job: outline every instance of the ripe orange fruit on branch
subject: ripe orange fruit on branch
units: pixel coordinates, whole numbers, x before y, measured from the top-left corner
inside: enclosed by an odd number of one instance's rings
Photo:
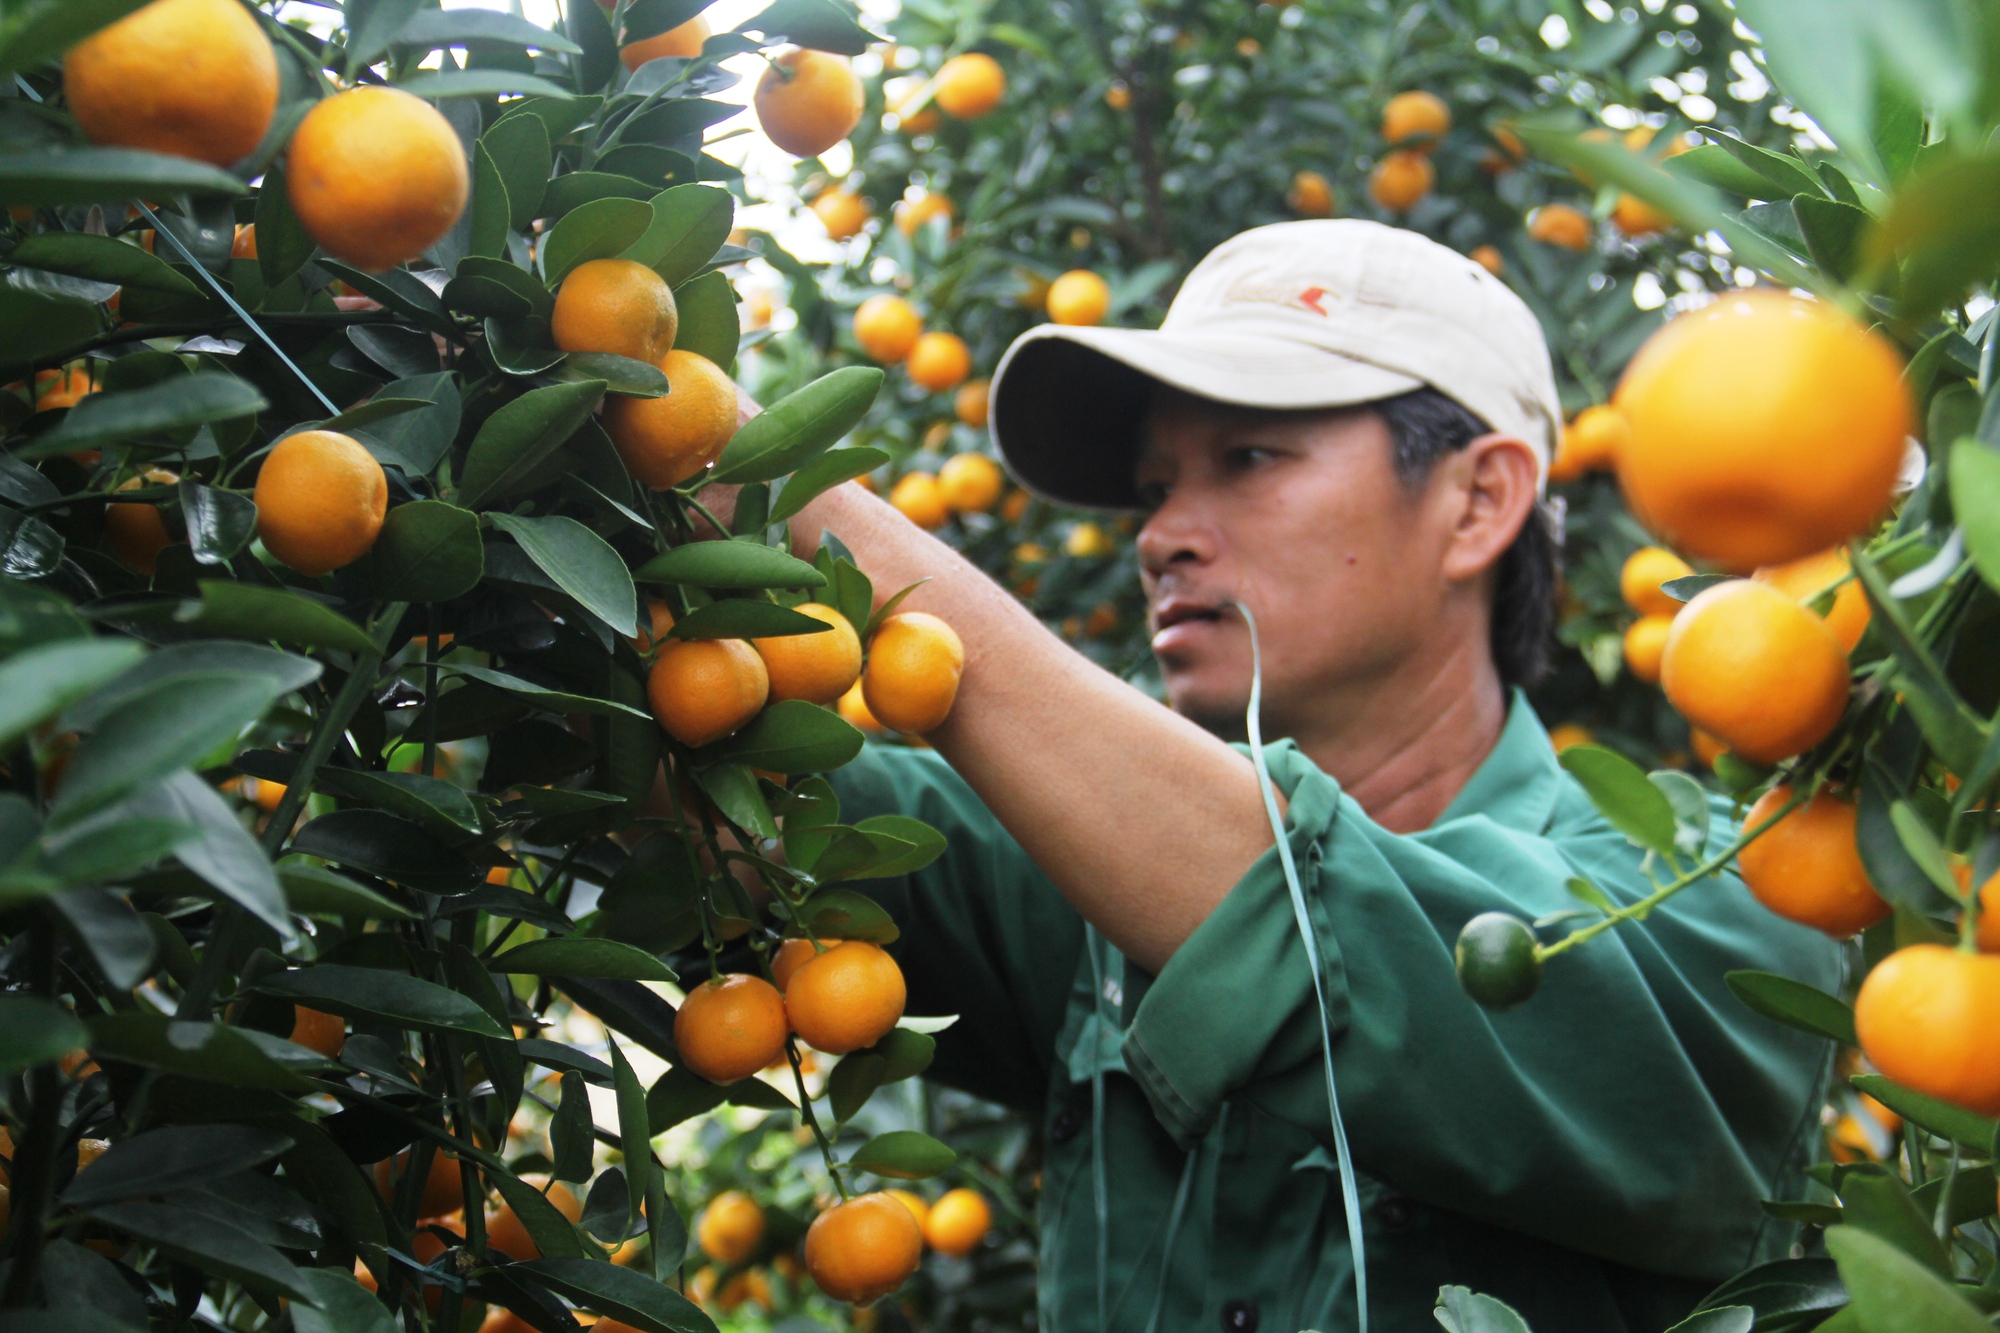
[[[1752,577],[1804,603],[1809,603],[1826,590],[1838,584],[1830,607],[1822,614],[1828,625],[1847,652],[1851,653],[1868,626],[1872,614],[1865,594],[1858,580],[1850,577],[1851,565],[1845,549],[1836,548],[1784,564],[1759,568]]]
[[[865,732],[876,733],[885,730],[879,720],[874,717],[867,705],[861,684],[858,680],[838,701],[837,708],[839,715],[851,725]]]
[[[497,1208],[486,1213],[488,1246],[516,1260],[531,1261],[544,1256],[525,1225],[511,1207],[502,1200]],[[560,1182],[551,1183],[547,1176],[523,1176],[523,1181],[544,1192],[546,1198],[572,1223],[580,1219],[583,1206],[570,1189]]]
[[[1499,277],[1504,270],[1505,262],[1501,252],[1491,244],[1481,244],[1468,253],[1468,257],[1494,276]]]
[[[1893,952],[1868,974],[1855,1001],[1855,1025],[1864,1054],[1885,1076],[1913,1090],[1989,1116],[2000,1115],[2000,956],[1962,953],[1944,945],[1918,944]]]
[[[697,985],[689,991],[677,1014],[674,1028],[676,1045],[685,1066],[702,1077],[720,1084],[732,1083],[757,1073],[782,1056],[787,1032],[785,1002],[776,989],[763,979],[745,974],[728,974]]]
[[[1614,400],[1633,430],[1617,461],[1620,481],[1634,514],[1678,549],[1736,572],[1804,558],[1866,532],[1887,509],[1915,420],[1899,356],[1889,341],[1831,305],[1770,291],[1741,291],[1675,319],[1644,344],[1625,372]]]
[[[1308,170],[1301,170],[1294,174],[1286,202],[1293,213],[1304,218],[1323,218],[1333,216],[1334,200],[1330,184],[1322,174]]]
[[[1611,214],[1611,219],[1615,227],[1628,238],[1639,239],[1668,230],[1673,224],[1673,217],[1629,193],[1621,193]]]
[[[805,1265],[816,1283],[832,1299],[866,1305],[896,1289],[915,1271],[921,1259],[923,1236],[908,1207],[884,1191],[858,1196],[821,1213],[808,1228],[805,1244]]]
[[[1101,324],[1109,311],[1111,296],[1109,287],[1105,280],[1094,272],[1079,269],[1065,272],[1050,285],[1046,299],[1046,306],[1050,319],[1057,324],[1076,326],[1092,326]]]
[[[781,149],[797,157],[815,157],[846,137],[858,124],[864,105],[864,89],[846,59],[819,50],[791,49],[778,55],[758,82],[753,101],[759,124],[768,138]]]
[[[154,571],[159,553],[174,540],[167,529],[159,507],[152,503],[114,503],[107,506],[104,518],[105,543],[115,558],[132,570],[150,576]],[[177,474],[161,469],[151,469],[120,484],[119,491],[174,485],[180,480]]]
[[[956,387],[970,374],[971,360],[967,345],[956,334],[935,331],[922,334],[913,345],[907,359],[906,369],[913,383],[932,392],[946,392]]]
[[[894,211],[894,222],[898,231],[906,237],[911,237],[934,217],[942,216],[948,220],[954,215],[950,199],[941,193],[928,192],[898,203]]]
[[[902,1015],[906,997],[905,981],[895,961],[879,946],[863,941],[846,941],[803,962],[791,973],[783,997],[784,1010],[793,1031],[818,1050],[837,1055],[872,1045],[893,1028]]]
[[[1623,653],[1625,664],[1634,676],[1650,685],[1660,681],[1664,650],[1673,625],[1672,615],[1648,614],[1641,617],[1628,627],[1623,638]]]
[[[1532,239],[1574,251],[1586,250],[1591,242],[1593,228],[1589,216],[1568,204],[1554,203],[1537,208],[1530,217],[1528,231]]]
[[[1429,193],[1435,185],[1435,171],[1428,157],[1423,152],[1412,150],[1397,150],[1385,154],[1371,171],[1369,182],[1369,194],[1378,206],[1393,213],[1407,210]]]
[[[651,60],[671,57],[692,58],[700,55],[704,43],[712,33],[704,17],[697,15],[673,28],[653,36],[629,42],[620,49],[620,59],[628,70],[634,71]]]
[[[263,460],[254,489],[258,534],[271,554],[295,571],[315,577],[343,567],[369,552],[381,530],[387,507],[387,477],[380,464],[354,438],[334,432],[313,429],[281,440]]]
[[[927,530],[934,530],[949,520],[950,511],[937,477],[928,472],[912,471],[899,478],[890,492],[889,502],[912,522]]]
[[[1661,590],[1664,583],[1694,574],[1693,568],[1672,551],[1649,545],[1634,552],[1621,567],[1620,590],[1627,605],[1642,615],[1672,616],[1678,613],[1682,604]]]
[[[557,347],[566,352],[611,353],[657,365],[672,346],[678,330],[678,311],[671,289],[655,271],[630,259],[607,258],[588,261],[571,270],[563,279],[555,300],[550,329]]]
[[[791,977],[799,967],[819,953],[837,946],[841,942],[836,939],[818,941],[817,947],[814,941],[800,938],[784,940],[772,957],[770,966],[773,982],[781,992],[785,990]]]
[[[962,1256],[971,1252],[989,1232],[992,1218],[990,1206],[978,1190],[958,1188],[947,1192],[930,1206],[922,1224],[925,1239],[933,1249],[949,1255]]]
[[[237,0],[156,0],[72,46],[62,62],[65,104],[87,136],[99,145],[151,150],[228,167],[251,153],[262,139],[275,113],[280,88],[277,57],[254,15]]]
[[[648,699],[657,721],[676,739],[689,746],[705,745],[736,732],[762,709],[769,695],[769,676],[763,659],[749,642],[741,639],[670,640],[659,652],[648,675]]]
[[[656,362],[669,379],[670,393],[657,398],[609,397],[602,415],[603,426],[634,479],[653,490],[670,489],[698,475],[713,463],[734,435],[738,424],[738,404],[735,384],[719,366],[698,353],[677,349],[669,351]]]
[[[254,224],[236,226],[232,242],[231,258],[254,259],[259,258],[257,245],[256,230]]]
[[[829,188],[817,196],[811,204],[812,211],[819,217],[831,240],[844,240],[860,233],[865,226],[870,214],[869,202],[861,196],[840,188]]]
[[[435,1149],[431,1155],[431,1165],[422,1187],[418,1202],[417,1219],[421,1221],[445,1216],[460,1209],[465,1204],[459,1160]],[[378,1191],[384,1199],[393,1205],[401,1178],[410,1168],[413,1151],[407,1150],[392,1158],[379,1161],[372,1168]]]
[[[982,378],[968,381],[959,387],[954,397],[954,413],[963,424],[976,429],[983,429],[988,424],[990,407],[990,380]]]
[[[64,370],[38,371],[34,378],[32,392],[35,411],[44,411],[73,407],[83,398],[98,390],[92,384],[89,368],[80,365]]]
[[[766,1222],[763,1210],[751,1196],[739,1190],[729,1190],[716,1195],[702,1212],[696,1223],[696,1240],[703,1253],[714,1262],[727,1266],[741,1264],[755,1253],[765,1234]]]
[[[884,726],[899,731],[920,734],[932,730],[946,719],[953,705],[964,666],[964,648],[957,634],[942,620],[925,612],[904,612],[885,619],[871,641],[862,680],[863,694],[869,710]]]
[[[350,89],[319,102],[303,119],[290,144],[287,179],[292,207],[309,233],[332,257],[363,269],[383,270],[416,258],[448,232],[462,214],[470,191],[466,151],[448,121],[429,103],[397,89],[371,85]]]
[[[994,58],[981,52],[968,52],[949,59],[940,68],[934,79],[933,102],[945,113],[962,120],[976,119],[993,111],[1003,99],[1006,86],[1005,71]]]
[[[1588,471],[1613,468],[1619,450],[1630,433],[1629,426],[1614,406],[1600,404],[1585,408],[1563,430],[1555,457],[1550,466],[1550,480],[1557,482],[1574,481]]]
[[[1856,842],[1857,810],[1853,802],[1824,789],[1743,848],[1738,857],[1741,874],[1753,896],[1773,913],[1843,940],[1887,916],[1891,910],[1868,879]],[[1793,788],[1782,783],[1764,794],[1751,808],[1742,824],[1746,831],[1764,823],[1793,797]]]
[[[1662,664],[1662,684],[1669,700],[1692,725],[1711,734],[1731,751],[1754,763],[1772,764],[1813,747],[1834,729],[1846,708],[1849,681],[1845,652],[1825,622],[1774,588],[1749,580],[1733,580],[1707,589],[1686,604],[1674,620]]]
[[[862,649],[856,629],[836,608],[817,603],[805,603],[793,609],[832,627],[825,632],[759,638],[752,641],[768,672],[770,701],[801,700],[817,704],[832,704],[853,685],[861,673]]]
[[[1004,486],[1004,478],[998,464],[983,454],[962,453],[947,459],[936,476],[943,501],[954,512],[983,512],[990,509],[998,500]]]
[[[912,305],[901,297],[885,293],[870,297],[857,308],[853,320],[853,335],[865,354],[883,364],[896,364],[907,358],[922,332],[922,320]]]
[[[1400,145],[1411,139],[1426,140],[1425,151],[1435,146],[1435,140],[1449,130],[1451,123],[1450,113],[1445,103],[1433,94],[1422,90],[1413,90],[1395,94],[1385,106],[1382,124],[1383,137],[1392,145]]]
[[[289,1040],[332,1059],[339,1056],[344,1047],[346,1033],[345,1020],[339,1016],[301,1006],[294,1006],[295,1021]]]

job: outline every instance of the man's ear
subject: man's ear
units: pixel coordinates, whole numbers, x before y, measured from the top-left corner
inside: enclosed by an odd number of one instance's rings
[[[1496,565],[1528,519],[1538,498],[1539,463],[1532,447],[1516,436],[1492,433],[1473,439],[1452,461],[1454,515],[1442,573],[1452,582],[1477,578]]]

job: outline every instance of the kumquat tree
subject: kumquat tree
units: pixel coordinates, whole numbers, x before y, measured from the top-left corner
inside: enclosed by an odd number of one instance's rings
[[[1249,226],[1344,214],[1411,228],[1468,256],[1523,298],[1547,336],[1567,425],[1548,471],[1565,560],[1554,669],[1530,694],[1569,775],[1646,860],[1651,892],[1624,896],[1577,873],[1564,911],[1474,916],[1456,936],[1457,1002],[1503,1026],[1582,953],[1731,869],[1770,912],[1851,943],[1842,994],[1771,972],[1729,972],[1730,1001],[1824,1041],[1834,1079],[1808,1198],[1764,1203],[1800,1244],[1711,1291],[1681,1333],[1971,1333],[2000,1319],[2000,396],[2000,258],[2000,11],[1968,0],[1652,0],[900,1],[530,0],[11,0],[0,9],[0,989],[0,1332],[493,1333],[1033,1329],[1041,1135],[1011,1112],[921,1079],[953,1015],[908,1015],[897,923],[870,891],[945,854],[945,835],[907,815],[844,820],[830,774],[875,746],[918,745],[952,713],[967,655],[953,626],[876,584],[831,532],[806,557],[793,521],[838,486],[867,486],[1002,583],[1084,655],[1158,694],[1131,520],[1067,509],[1016,484],[991,441],[988,384],[1011,341],[1035,325],[1153,327],[1199,258]],[[1500,1299],[1448,1285],[1435,1318],[1454,1333],[1526,1333]]]

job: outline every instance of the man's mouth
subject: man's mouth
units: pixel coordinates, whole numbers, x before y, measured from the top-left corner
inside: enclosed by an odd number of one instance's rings
[[[1226,602],[1173,596],[1157,604],[1153,611],[1153,620],[1156,637],[1177,626],[1194,622],[1219,622],[1225,614]]]

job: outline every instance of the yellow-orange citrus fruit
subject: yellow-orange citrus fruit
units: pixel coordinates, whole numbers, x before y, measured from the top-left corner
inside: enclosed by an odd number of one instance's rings
[[[611,353],[656,365],[671,349],[678,330],[678,309],[671,289],[656,271],[629,259],[606,258],[588,261],[575,267],[563,278],[554,303],[550,329],[557,347],[564,351]]]
[[[1742,849],[1738,856],[1740,872],[1752,895],[1771,912],[1842,940],[1886,917],[1891,910],[1870,882],[1856,842],[1857,809],[1854,803],[1823,789]],[[1761,825],[1793,798],[1793,788],[1782,783],[1765,793],[1748,811],[1743,826],[1747,831]]]
[[[1657,546],[1647,546],[1636,551],[1623,563],[1620,576],[1620,592],[1629,607],[1643,615],[1674,616],[1682,604],[1661,590],[1664,583],[1694,574],[1692,567],[1673,552]]]
[[[344,1047],[346,1032],[345,1020],[339,1016],[302,1006],[294,1006],[295,1021],[289,1040],[330,1058],[338,1057]]]
[[[766,1221],[763,1209],[749,1194],[738,1190],[727,1190],[715,1196],[703,1210],[696,1223],[696,1240],[702,1252],[715,1263],[731,1266],[743,1263],[755,1254],[765,1235]]]
[[[998,106],[1004,97],[1007,80],[1003,68],[991,56],[978,52],[970,52],[950,58],[940,68],[934,79],[933,101],[943,112],[959,119],[974,119],[988,114]]]
[[[937,477],[929,472],[913,471],[900,477],[891,490],[889,502],[913,522],[927,530],[936,529],[948,521],[951,512]]]
[[[1483,244],[1476,247],[1467,256],[1491,274],[1497,277],[1503,273],[1505,265],[1500,251],[1492,244]]]
[[[863,654],[856,629],[838,609],[818,603],[804,603],[793,609],[832,627],[823,632],[762,638],[751,641],[767,667],[770,701],[801,700],[817,704],[832,704],[859,679]]]
[[[768,1277],[762,1269],[749,1269],[735,1273],[723,1283],[713,1298],[716,1308],[725,1314],[733,1311],[747,1303],[755,1303],[768,1311],[774,1308],[773,1293]]]
[[[1115,542],[1099,523],[1086,520],[1075,525],[1065,537],[1063,545],[1066,554],[1080,558],[1100,558],[1111,555],[1115,549]]]
[[[869,645],[868,661],[862,679],[864,697],[871,714],[892,730],[922,734],[945,721],[954,703],[964,664],[964,648],[957,634],[942,620],[925,612],[902,612],[883,621]]]
[[[990,407],[990,380],[982,378],[968,381],[960,386],[954,396],[954,413],[963,424],[976,429],[985,427],[988,423]]]
[[[1759,568],[1752,577],[1806,604],[1821,593],[1838,583],[1830,608],[1824,612],[1824,618],[1845,650],[1851,653],[1865,631],[1871,619],[1871,610],[1859,581],[1848,577],[1851,567],[1846,550],[1836,548],[1784,564]]]
[[[668,633],[676,622],[671,606],[661,600],[649,598],[647,602],[647,621],[638,634],[628,640],[639,653],[651,653],[656,646],[665,642]]]
[[[1527,155],[1526,146],[1516,133],[1506,125],[1493,125],[1489,131],[1494,141],[1506,156],[1514,162],[1519,162],[1525,159]]]
[[[1641,617],[1628,627],[1623,638],[1624,663],[1633,676],[1649,684],[1659,683],[1665,646],[1672,629],[1673,619],[1671,615],[1648,614]]]
[[[283,800],[287,791],[287,786],[268,779],[246,778],[244,792],[253,803],[268,813],[274,811]]]
[[[970,353],[965,343],[957,335],[946,332],[934,331],[921,334],[913,345],[907,358],[906,369],[913,383],[932,392],[944,392],[955,388],[965,380],[971,369]]]
[[[72,407],[84,397],[97,391],[91,380],[90,372],[86,367],[78,366],[62,371],[39,371],[34,380],[33,391],[35,411],[45,411]]]
[[[1828,304],[1770,291],[1738,291],[1674,320],[1648,340],[1627,368],[1614,400],[1633,431],[1617,458],[1620,481],[1634,514],[1678,549],[1738,573],[1827,550],[1868,530],[1888,507],[1915,419],[1899,356],[1887,339]]]
[[[851,725],[866,732],[879,732],[885,730],[879,720],[874,717],[866,702],[861,684],[858,680],[841,698],[837,705],[838,714]]]
[[[857,126],[864,107],[864,89],[846,59],[824,52],[799,48],[781,52],[759,80],[753,99],[758,121],[766,136],[781,149],[797,157],[815,157],[843,139]]]
[[[1552,748],[1558,753],[1577,745],[1594,743],[1595,739],[1594,733],[1584,726],[1573,723],[1561,723],[1549,729],[1549,737]]]
[[[885,108],[897,118],[897,128],[903,133],[913,136],[933,133],[938,127],[941,119],[934,103],[927,99],[921,107],[911,109],[913,104],[924,91],[927,81],[918,76],[889,80],[884,86]]]
[[[1589,248],[1592,236],[1592,223],[1588,215],[1567,204],[1553,203],[1537,208],[1530,217],[1528,231],[1532,239],[1570,250],[1579,251]]]
[[[1334,200],[1331,185],[1321,173],[1309,170],[1295,172],[1286,199],[1287,205],[1294,214],[1307,218],[1325,218],[1334,215]]]
[[[349,564],[369,551],[383,527],[388,498],[387,477],[381,465],[354,438],[328,430],[304,431],[281,440],[263,460],[254,488],[258,535],[272,555],[299,573],[317,577]]]
[[[819,1214],[808,1229],[805,1244],[805,1266],[819,1287],[831,1298],[863,1305],[896,1290],[915,1270],[921,1260],[923,1236],[908,1207],[883,1191],[856,1197]]]
[[[2000,952],[2000,873],[1994,873],[1981,888],[1978,895],[1978,915],[1975,925],[1976,944],[1981,951],[1991,953]],[[1957,869],[1961,890],[1969,890],[1971,879],[1971,868],[1962,864]]]
[[[648,699],[656,719],[676,739],[689,746],[703,746],[736,732],[762,709],[769,695],[769,678],[763,659],[749,642],[741,639],[698,639],[669,641],[656,657],[648,677]]]
[[[620,59],[627,69],[633,71],[649,61],[662,58],[692,58],[700,55],[704,43],[711,34],[710,26],[704,18],[698,15],[662,33],[629,42],[620,49]]]
[[[870,205],[864,197],[843,189],[829,188],[818,195],[811,204],[812,211],[818,216],[832,240],[844,240],[861,233],[870,215]]]
[[[986,512],[997,502],[1004,486],[1004,477],[998,465],[984,454],[962,453],[947,459],[936,476],[944,503],[955,512]]]
[[[159,553],[174,540],[166,527],[159,506],[151,503],[114,503],[107,506],[104,518],[105,543],[115,558],[132,570],[147,575],[153,574]],[[141,475],[130,478],[119,486],[120,491],[178,484],[179,475],[162,469],[150,469]]]
[[[899,1201],[909,1210],[921,1229],[928,1215],[930,1206],[923,1197],[912,1190],[899,1188],[890,1188],[882,1192]]]
[[[1558,482],[1574,481],[1588,471],[1615,467],[1618,452],[1630,435],[1630,426],[1614,406],[1599,404],[1585,409],[1563,430],[1556,455],[1550,466],[1550,480]]]
[[[818,1050],[836,1055],[872,1045],[891,1030],[902,1015],[907,989],[899,967],[883,949],[873,943],[849,940],[802,962],[791,974],[782,1000],[793,1031]]]
[[[1675,617],[1662,664],[1662,684],[1669,700],[1691,724],[1712,734],[1733,752],[1752,763],[1772,764],[1811,748],[1832,731],[1845,711],[1849,683],[1845,652],[1825,622],[1774,588],[1749,580],[1733,580],[1709,588],[1687,603]]]
[[[293,210],[316,242],[335,258],[364,269],[382,270],[416,258],[453,228],[470,195],[466,151],[448,121],[430,104],[398,89],[369,85],[343,91],[318,103],[303,119],[290,144],[287,180]]]
[[[275,113],[279,92],[279,68],[274,50],[251,12],[236,0],[156,0],[72,46],[63,60],[65,104],[89,139],[100,145],[149,150],[229,166],[250,154],[262,139]]]
[[[1429,193],[1435,185],[1435,170],[1426,153],[1413,150],[1397,150],[1385,154],[1370,172],[1369,195],[1379,207],[1391,212],[1406,211]]]
[[[700,984],[689,991],[675,1018],[675,1042],[685,1066],[702,1077],[722,1085],[754,1075],[782,1056],[787,1033],[785,1000],[770,983],[748,974],[728,974]]]
[[[1127,111],[1131,104],[1131,90],[1123,81],[1113,81],[1107,88],[1104,95],[1105,102],[1113,111]]]
[[[1696,759],[1707,768],[1713,769],[1718,758],[1727,751],[1727,747],[1713,735],[1698,728],[1690,728],[1690,747]]]
[[[856,341],[868,356],[882,364],[896,364],[907,358],[922,332],[922,320],[912,305],[901,297],[886,293],[869,297],[857,308],[853,320],[853,330]]]
[[[256,232],[254,224],[245,224],[236,227],[232,243],[231,258],[258,259]]]
[[[986,1235],[991,1225],[991,1208],[979,1191],[967,1188],[957,1188],[947,1192],[931,1205],[922,1225],[925,1239],[933,1249],[945,1254],[960,1256],[970,1253]]]
[[[544,1256],[525,1225],[512,1208],[503,1201],[497,1208],[486,1213],[488,1245],[516,1260],[531,1261]],[[544,1192],[544,1197],[573,1224],[581,1218],[582,1206],[571,1190],[559,1182],[551,1183],[546,1176],[522,1176],[523,1181]]]
[[[439,1150],[432,1153],[430,1167],[419,1196],[418,1217],[419,1221],[447,1216],[463,1207],[464,1199],[460,1161]],[[406,1150],[392,1158],[378,1161],[372,1169],[378,1190],[385,1201],[393,1203],[402,1177],[410,1169],[411,1152]]]
[[[2000,956],[1962,953],[1943,945],[1917,944],[1893,952],[1868,974],[1855,1000],[1855,1024],[1863,1052],[1877,1069],[1900,1085],[1988,1116],[2000,1115]]]
[[[801,965],[824,950],[837,946],[840,941],[831,939],[819,941],[817,947],[811,939],[789,939],[782,942],[773,955],[770,966],[774,983],[781,993],[786,989],[790,978]]]
[[[934,217],[942,216],[948,220],[954,215],[950,199],[941,193],[928,192],[897,203],[894,212],[894,223],[898,231],[906,237],[911,237]]]
[[[1412,139],[1426,139],[1428,148],[1434,146],[1435,140],[1449,130],[1451,123],[1449,110],[1443,101],[1427,91],[1411,90],[1394,95],[1385,106],[1382,124],[1383,137],[1393,146]]]
[[[1628,238],[1638,239],[1668,230],[1674,224],[1671,216],[1629,193],[1621,193],[1611,214],[1613,225]]]
[[[1046,299],[1046,309],[1051,320],[1058,324],[1074,326],[1092,326],[1101,324],[1109,311],[1111,296],[1109,286],[1103,278],[1091,271],[1078,269],[1065,272],[1050,285]]]
[[[739,421],[736,386],[719,366],[698,353],[674,348],[657,362],[668,378],[670,391],[660,398],[610,397],[603,411],[603,425],[633,478],[652,490],[664,490],[690,480],[711,465],[734,436]]]

